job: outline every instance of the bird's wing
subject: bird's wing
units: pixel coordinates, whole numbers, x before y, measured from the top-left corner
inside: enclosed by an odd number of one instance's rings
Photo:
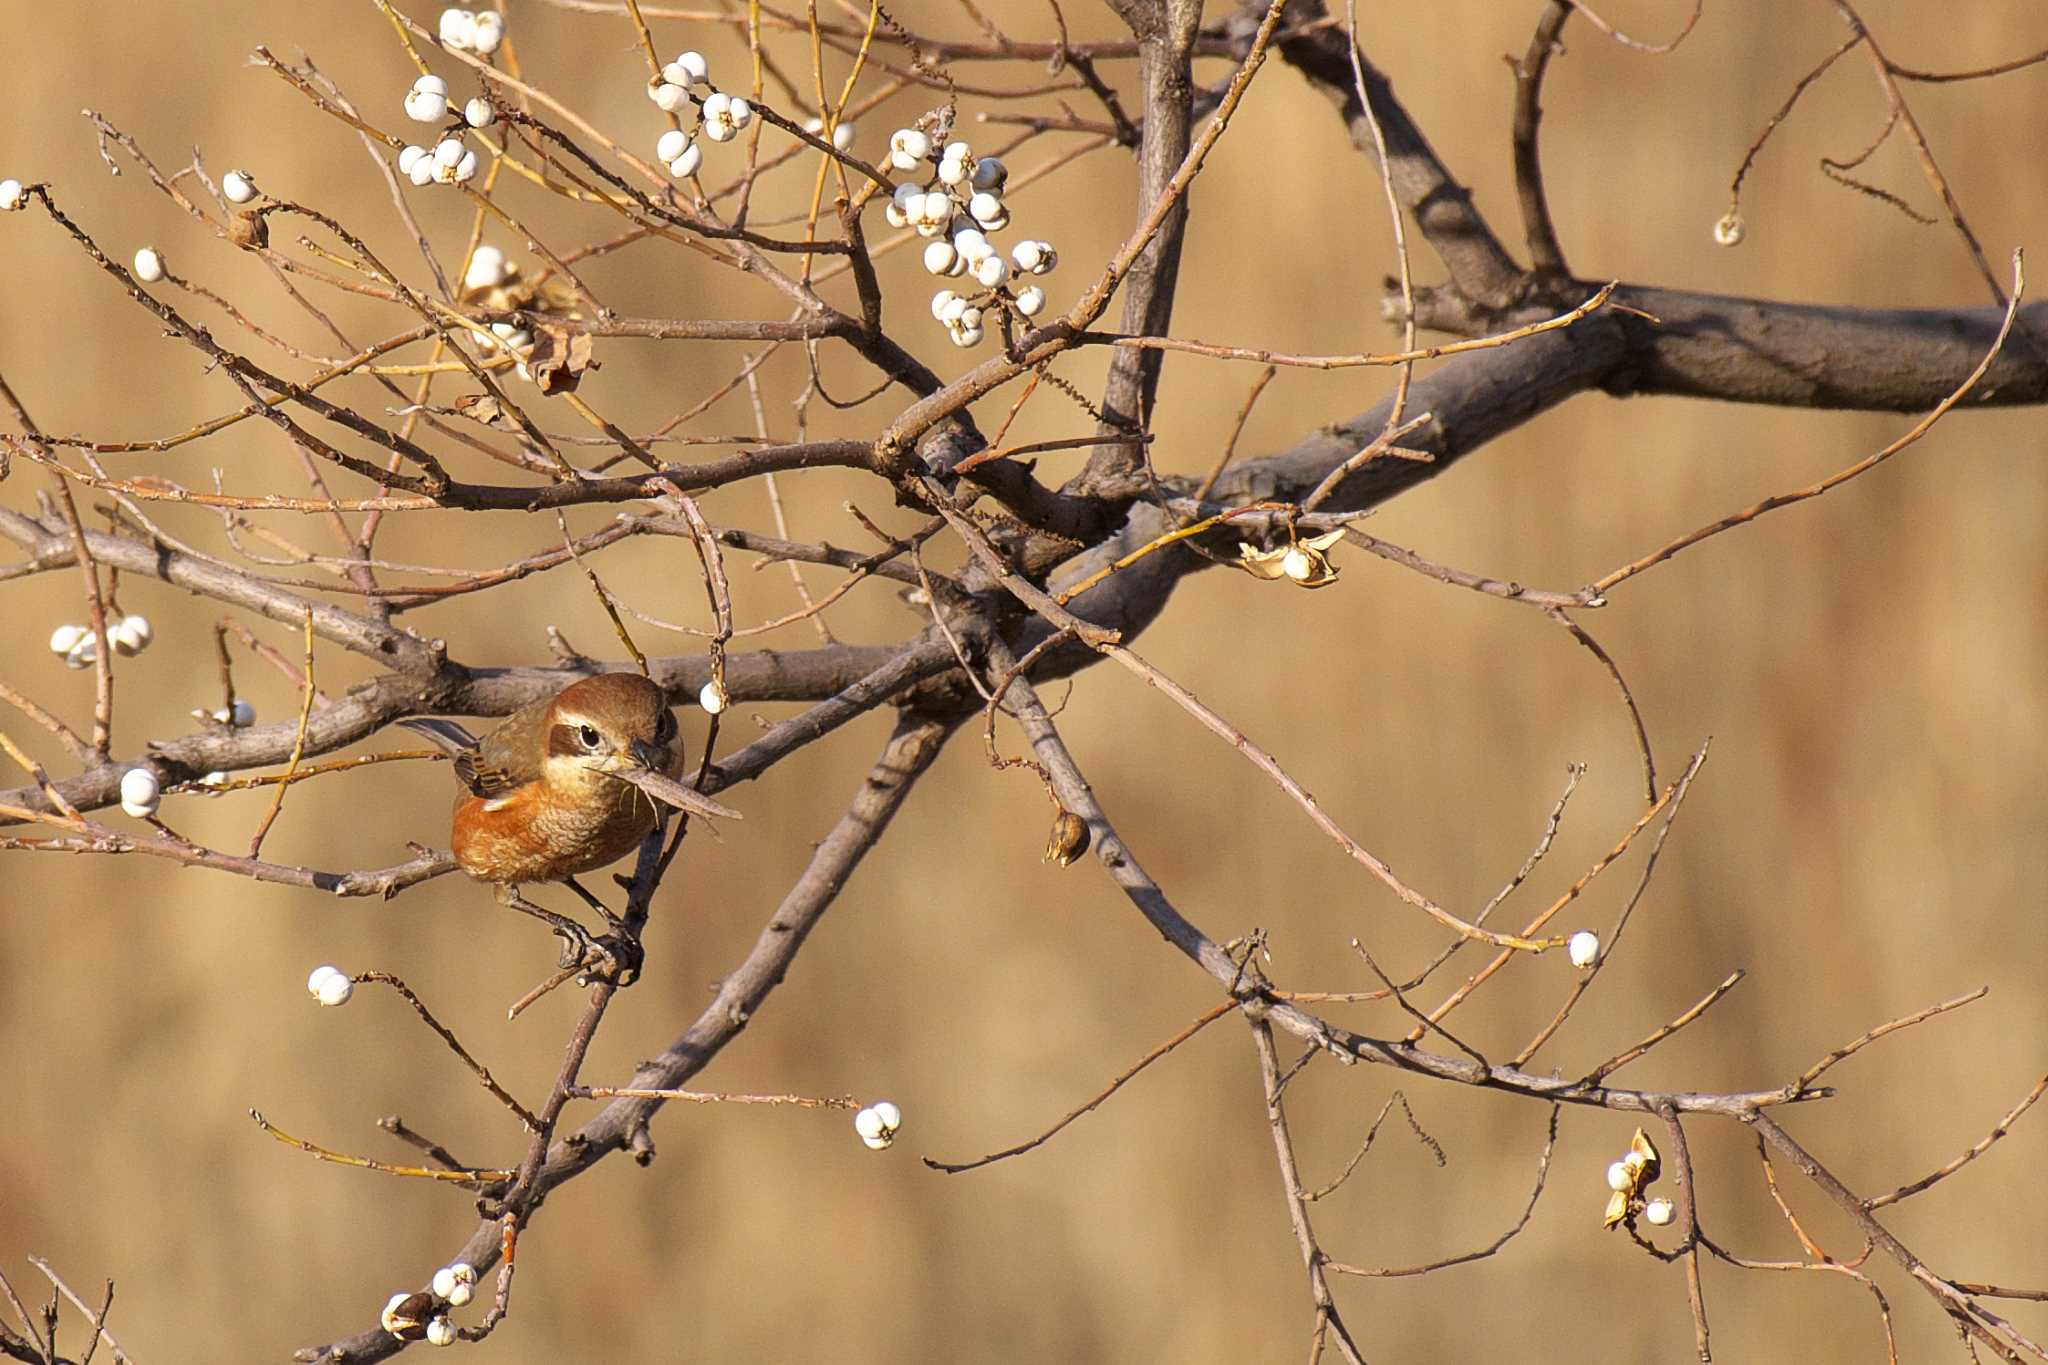
[[[546,715],[553,698],[545,698],[517,710],[481,739],[472,757],[467,779],[473,794],[487,798],[499,797],[540,778]],[[463,774],[458,763],[458,776]]]
[[[424,736],[450,755],[457,782],[473,796],[491,800],[539,777],[538,761],[531,746],[524,750],[529,760],[522,763],[517,738],[506,734],[525,713],[520,711],[480,741],[459,723],[442,718],[430,717],[401,719],[398,724]]]

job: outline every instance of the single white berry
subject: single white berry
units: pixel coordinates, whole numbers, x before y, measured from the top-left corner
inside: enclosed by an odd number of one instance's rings
[[[446,116],[449,106],[445,96],[434,92],[416,89],[406,95],[403,102],[404,110],[408,117],[417,122],[428,123],[438,122]]]
[[[445,80],[440,76],[429,73],[420,75],[413,83],[412,89],[417,92],[439,95],[445,99],[449,93],[449,88]]]
[[[850,150],[854,143],[856,135],[856,126],[851,122],[840,122],[833,130],[831,141],[835,149],[844,152]]]
[[[488,101],[481,97],[473,97],[464,104],[464,120],[472,127],[480,129],[491,126],[496,120],[496,111]]]
[[[924,249],[922,260],[925,269],[936,276],[949,274],[959,257],[952,243],[940,239],[929,243]]]
[[[986,228],[1007,217],[1002,201],[995,194],[984,191],[975,194],[969,201],[968,210],[971,216]]]
[[[906,182],[897,186],[892,193],[892,201],[897,208],[908,214],[912,207],[912,199],[921,200],[923,193],[922,188],[913,182]]]
[[[1673,1221],[1675,1209],[1671,1200],[1660,1197],[1647,1202],[1644,1211],[1644,1218],[1653,1225],[1662,1226],[1668,1225]]]
[[[977,191],[995,192],[1000,190],[1006,182],[1008,173],[1006,166],[997,158],[991,156],[982,158],[975,163],[972,175],[973,186]]]
[[[488,56],[495,52],[501,44],[504,36],[504,19],[500,12],[487,10],[477,13],[471,39],[471,45],[478,54]]]
[[[306,987],[310,994],[317,996],[322,982],[328,977],[339,974],[339,969],[330,964],[322,964],[314,969],[307,979]]]
[[[428,1344],[439,1347],[451,1345],[457,1338],[457,1330],[448,1317],[442,1315],[431,1318],[425,1328],[425,1339]]]
[[[941,161],[967,161],[972,159],[972,146],[963,140],[955,139],[946,143],[941,152]]]
[[[661,134],[656,143],[656,158],[665,163],[672,162],[680,156],[691,140],[687,134],[677,129],[670,129]]]
[[[900,1109],[890,1101],[881,1100],[874,1103],[872,1110],[881,1120],[884,1132],[892,1135],[901,1129],[902,1115]]]
[[[966,181],[969,175],[965,163],[946,159],[939,164],[937,175],[939,180],[949,186],[957,186]]]
[[[892,200],[884,205],[884,218],[890,227],[900,229],[908,227],[908,219],[895,201]]]
[[[441,140],[432,151],[433,159],[438,165],[451,168],[457,164],[466,150],[465,144],[458,138],[451,138]]]
[[[984,335],[983,329],[979,326],[958,328],[951,333],[951,339],[956,346],[962,348],[970,348],[980,343]]]
[[[96,636],[86,632],[67,652],[65,658],[66,665],[74,669],[83,669],[94,665],[98,657],[98,648]]]
[[[700,691],[698,699],[701,707],[708,713],[716,716],[729,706],[729,696],[717,678],[713,677]]]
[[[26,206],[26,196],[22,183],[16,178],[0,179],[0,211],[9,211],[20,210]]]
[[[949,290],[943,291],[934,298],[933,305],[938,320],[950,326],[961,323],[970,306],[967,301]],[[939,301],[942,296],[946,301],[942,306]]]
[[[120,783],[121,807],[128,814],[136,818],[145,818],[155,813],[160,804],[160,783],[155,773],[146,768],[133,768],[124,773]]]
[[[994,249],[983,232],[977,228],[969,226],[960,226],[952,235],[953,245],[972,266],[993,253]]]
[[[464,284],[466,289],[492,288],[505,282],[510,273],[503,250],[488,244],[480,244],[474,252],[465,271]]]
[[[1567,950],[1569,959],[1573,965],[1582,969],[1591,967],[1600,961],[1602,946],[1598,935],[1592,931],[1581,930],[1572,934],[1567,941]]]
[[[933,295],[930,306],[934,319],[943,321],[947,309],[958,300],[958,295],[951,289],[941,289]],[[69,648],[68,643],[60,650],[56,640],[67,630],[77,630],[81,628],[75,627],[61,627],[56,635],[52,635],[52,651],[60,653]]]
[[[223,175],[221,182],[222,193],[229,201],[238,204],[248,203],[256,197],[257,189],[248,172],[237,169],[231,169]]]
[[[230,780],[229,775],[223,771],[214,771],[206,774],[200,779],[200,785],[212,788],[224,788]]]
[[[681,153],[668,163],[668,171],[674,178],[683,179],[694,174],[701,165],[703,155],[701,147],[693,141],[686,145]]]
[[[664,76],[678,84],[686,85],[708,81],[708,60],[699,51],[683,51],[668,68],[664,68]],[[672,68],[684,78],[679,80],[668,73]]]
[[[466,151],[452,170],[452,179],[457,183],[465,183],[474,178],[478,172],[480,164],[474,151]]]
[[[864,1107],[857,1112],[854,1122],[857,1134],[864,1140],[872,1140],[882,1137],[886,1126],[880,1116],[873,1107]]]
[[[61,656],[68,654],[83,639],[90,638],[90,631],[86,626],[75,624],[61,625],[53,631],[48,643],[51,653]]]
[[[1046,294],[1042,288],[1032,284],[1017,291],[1015,303],[1018,312],[1025,317],[1033,317],[1040,313],[1046,305]]]
[[[308,985],[320,1005],[324,1007],[339,1007],[346,1004],[352,997],[355,985],[346,974],[336,969],[318,978],[317,986],[310,979]]]
[[[423,187],[432,184],[435,178],[437,164],[433,156],[422,148],[422,154],[414,163],[407,173],[408,178],[416,186]]]
[[[237,698],[229,710],[215,713],[217,719],[236,728],[246,728],[254,724],[257,712],[251,703],[243,699]]]
[[[665,80],[649,87],[650,98],[665,112],[675,113],[687,104],[688,98],[686,90],[680,85]]]
[[[131,656],[140,653],[153,642],[154,635],[152,626],[146,617],[138,614],[131,614],[120,619],[109,631],[110,641],[120,653]]]
[[[417,145],[407,145],[400,153],[397,160],[397,165],[401,174],[410,176],[418,163],[430,155],[425,148]]]
[[[1291,545],[1283,556],[1282,563],[1283,572],[1288,578],[1298,582],[1304,582],[1315,576],[1317,570],[1313,559],[1298,546]]]
[[[733,97],[721,91],[714,91],[703,99],[701,106],[702,113],[706,119],[723,119],[729,117]]]
[[[749,102],[742,98],[734,97],[728,106],[729,116],[736,130],[745,129],[753,118],[753,111]]]
[[[1634,1189],[1636,1182],[1636,1174],[1625,1162],[1615,1161],[1607,1168],[1606,1179],[1611,1190],[1618,1192],[1627,1192]]]
[[[1732,210],[1714,224],[1713,237],[1716,243],[1724,247],[1734,247],[1741,243],[1745,235],[1745,223],[1737,212]]]
[[[1008,274],[1008,267],[999,254],[991,253],[972,266],[972,272],[977,281],[985,287],[992,288],[1002,283]]]
[[[477,18],[471,11],[451,7],[443,10],[439,16],[437,28],[440,41],[451,47],[467,47],[474,33]]]
[[[907,171],[916,169],[930,153],[930,139],[923,131],[913,128],[903,128],[892,133],[890,141],[890,164],[897,169]]]

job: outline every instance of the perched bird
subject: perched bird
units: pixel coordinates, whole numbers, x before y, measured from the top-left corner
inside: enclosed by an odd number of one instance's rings
[[[737,813],[675,780],[685,755],[675,719],[659,686],[637,674],[619,672],[585,678],[514,712],[480,740],[454,721],[438,718],[407,719],[398,723],[425,736],[451,755],[459,786],[453,817],[453,849],[458,864],[470,877],[494,885],[499,902],[541,919],[565,939],[564,967],[617,955],[574,920],[526,901],[517,888],[524,883],[561,880],[618,928],[614,914],[573,879],[631,853],[657,824],[657,801],[689,813],[738,819]]]

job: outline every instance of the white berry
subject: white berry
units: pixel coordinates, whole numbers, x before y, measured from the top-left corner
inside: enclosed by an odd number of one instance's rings
[[[982,158],[975,163],[972,175],[972,184],[977,191],[998,192],[1007,181],[1008,170],[999,159],[992,156]]]
[[[464,275],[464,285],[466,289],[492,288],[505,282],[510,273],[503,251],[495,246],[484,244],[477,247],[471,258]]]
[[[397,160],[397,165],[401,174],[410,176],[418,162],[430,155],[425,148],[417,145],[407,145],[400,153]]]
[[[900,1129],[902,1124],[902,1115],[900,1109],[890,1101],[880,1100],[871,1106],[872,1110],[880,1119],[883,1125],[883,1131],[892,1135]]]
[[[1731,210],[1714,224],[1713,237],[1716,243],[1724,247],[1735,247],[1743,241],[1745,234],[1745,224],[1739,214]]]
[[[699,704],[708,714],[717,715],[729,706],[729,696],[715,676],[703,686],[699,694]]]
[[[669,66],[664,68],[664,77],[680,85],[686,85],[703,82],[708,79],[708,61],[699,51],[683,51]],[[683,79],[676,79],[679,74]]]
[[[436,170],[436,162],[432,155],[421,148],[422,155],[416,159],[411,167],[406,173],[411,182],[416,186],[424,187],[434,182]]]
[[[958,259],[958,254],[951,242],[940,240],[929,242],[923,253],[923,265],[928,272],[935,275],[948,275]]]
[[[67,624],[58,626],[49,639],[49,648],[52,653],[61,656],[66,655],[77,646],[82,639],[90,638],[90,632],[86,626],[75,624]]]
[[[409,118],[422,123],[434,123],[444,118],[448,111],[448,102],[445,96],[431,91],[415,89],[407,94],[403,102],[404,110]]]
[[[1042,288],[1031,285],[1017,291],[1015,303],[1018,312],[1025,317],[1034,317],[1044,309],[1046,302],[1046,294]]]
[[[309,988],[322,1007],[339,1007],[346,1004],[352,997],[355,985],[346,974],[333,969],[328,975],[319,978],[317,987],[309,980]]]
[[[432,1288],[435,1295],[450,1302],[459,1307],[468,1300],[457,1301],[455,1297],[458,1290],[473,1287],[476,1281],[476,1272],[469,1264],[457,1262],[443,1267],[434,1274]]]
[[[121,807],[128,814],[136,818],[146,818],[156,812],[160,804],[160,783],[155,773],[146,768],[135,768],[124,773],[120,783]]]
[[[439,1347],[451,1345],[457,1338],[457,1330],[448,1317],[444,1315],[431,1318],[425,1328],[425,1339],[428,1344]]]
[[[978,326],[972,327],[962,327],[953,331],[950,337],[956,346],[962,348],[970,348],[980,343],[984,335],[983,329]]]
[[[231,203],[244,204],[253,200],[257,193],[253,180],[247,172],[239,169],[231,169],[223,175],[221,182],[222,193]]]
[[[985,191],[976,193],[969,202],[968,209],[970,215],[978,222],[988,227],[1007,217],[1006,212],[1001,200],[994,194]]]
[[[1607,1168],[1606,1179],[1611,1190],[1618,1192],[1627,1192],[1632,1190],[1636,1183],[1636,1174],[1625,1162],[1615,1161]]]
[[[856,126],[851,122],[842,122],[835,126],[831,140],[835,149],[844,152],[850,150],[854,143],[856,134]]]
[[[668,162],[668,172],[677,179],[687,178],[695,173],[701,164],[703,155],[701,147],[693,141],[688,143],[677,157]]]
[[[968,172],[964,163],[951,160],[945,160],[940,163],[937,174],[940,181],[949,186],[958,186],[968,179]]]
[[[665,80],[649,87],[650,98],[665,112],[674,113],[685,106],[688,98],[686,90],[681,86]]]
[[[502,43],[504,32],[504,20],[500,11],[486,11],[478,12],[475,18],[475,24],[471,37],[471,45],[478,54],[488,56],[495,52]]]
[[[1008,268],[1001,256],[992,252],[974,265],[971,271],[979,283],[986,287],[992,288],[1002,283],[1008,273]]]
[[[908,171],[916,169],[930,153],[930,139],[923,131],[912,128],[899,129],[890,136],[890,163],[896,169]]]
[[[74,669],[83,669],[91,666],[97,661],[98,653],[97,638],[90,633],[86,633],[67,652],[65,658],[66,665]]]
[[[491,126],[496,120],[496,111],[490,103],[481,97],[473,97],[464,104],[464,119],[472,127],[480,129]]]
[[[1567,941],[1568,956],[1573,965],[1582,969],[1591,967],[1600,961],[1602,946],[1598,935],[1589,930],[1581,930],[1572,934]]]
[[[439,142],[435,147],[432,154],[434,162],[441,167],[451,168],[458,164],[467,148],[459,138],[448,138]]]
[[[15,178],[0,179],[0,211],[19,210],[26,207],[26,197],[22,183]]]
[[[457,183],[465,183],[474,178],[479,169],[479,161],[474,151],[466,151],[452,170],[452,179]]]
[[[1663,1198],[1649,1200],[1644,1209],[1644,1218],[1653,1225],[1662,1226],[1670,1224],[1674,1219],[1675,1209],[1671,1200]]]
[[[933,295],[930,307],[934,320],[945,321],[945,311],[959,298],[954,290],[942,289]],[[54,652],[61,652],[69,647],[68,643],[60,650],[57,644],[57,636],[53,636],[51,644]],[[80,627],[61,627],[57,635],[62,635],[65,630],[78,630]]]
[[[677,129],[670,129],[661,134],[656,143],[656,158],[665,163],[672,162],[677,159],[690,144],[691,140],[687,134]]]
[[[147,618],[138,614],[132,614],[122,618],[109,629],[110,641],[119,653],[132,656],[141,652],[153,642],[153,629]]]
[[[955,247],[971,266],[993,253],[994,248],[980,229],[963,225],[953,233],[952,240]]]

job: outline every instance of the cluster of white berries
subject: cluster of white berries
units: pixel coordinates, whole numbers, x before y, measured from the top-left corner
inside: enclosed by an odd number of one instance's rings
[[[662,67],[660,74],[646,86],[650,99],[666,113],[675,114],[691,103],[693,89],[701,86],[708,92],[698,98],[698,131],[715,143],[730,141],[753,122],[754,109],[747,99],[718,90],[709,80],[708,60],[698,51],[685,51]],[[701,165],[702,153],[693,136],[679,129],[668,129],[656,140],[656,156],[673,178],[682,179],[693,175]]]
[[[0,211],[13,211],[25,209],[27,202],[27,196],[22,182],[13,178],[0,179]]]
[[[1567,954],[1573,966],[1588,970],[1600,961],[1602,952],[1601,940],[1597,934],[1588,930],[1581,930],[1571,934],[1567,941]]]
[[[323,964],[315,969],[308,978],[306,988],[319,1004],[325,1007],[338,1007],[347,1003],[353,997],[354,983],[348,975],[332,965]]]
[[[68,668],[81,669],[92,666],[97,660],[98,640],[88,626],[66,623],[53,632],[48,642],[51,652],[64,660]],[[127,615],[109,623],[106,632],[109,643],[119,655],[132,656],[140,653],[154,641],[153,630],[147,618],[140,615]]]
[[[474,150],[467,147],[462,138],[462,129],[455,129],[430,148],[411,144],[402,149],[397,160],[398,170],[420,188],[435,183],[462,184],[476,177],[480,162]],[[448,87],[443,78],[430,74],[418,77],[404,101],[405,112],[416,121],[435,124],[447,116],[449,110]],[[470,127],[486,127],[496,120],[495,110],[487,101],[477,97],[466,104],[463,118]]]
[[[934,154],[931,138],[919,128],[902,128],[891,135],[889,165],[910,172],[934,164],[933,179],[927,184],[908,181],[898,187],[883,211],[892,227],[910,227],[931,240],[924,250],[922,261],[928,273],[950,277],[969,276],[989,294],[964,296],[951,289],[940,290],[932,299],[932,312],[957,346],[970,347],[982,340],[984,312],[991,306],[1008,308],[1025,319],[1038,315],[1046,305],[1045,291],[1035,284],[1013,285],[1015,277],[1047,274],[1057,266],[1057,254],[1050,243],[1038,240],[1019,241],[1006,257],[988,238],[1010,225],[1009,209],[1001,197],[1009,171],[996,156],[976,157],[969,143],[954,139]]]
[[[386,1331],[402,1341],[423,1340],[434,1346],[450,1346],[460,1335],[444,1309],[466,1305],[472,1300],[477,1277],[474,1268],[465,1263],[456,1263],[436,1271],[431,1292],[397,1293],[390,1298],[380,1316],[380,1322]]]
[[[503,284],[515,276],[517,271],[500,248],[489,244],[479,244],[472,254],[465,270],[464,279],[464,290],[491,289]]]
[[[494,10],[474,12],[458,8],[443,9],[438,22],[438,35],[441,42],[452,50],[471,51],[488,57],[497,50],[504,38],[504,14]]]
[[[892,1145],[902,1123],[902,1114],[896,1105],[886,1100],[881,1100],[859,1110],[855,1116],[854,1126],[863,1144],[872,1150],[882,1150]]]
[[[1604,1220],[1607,1227],[1612,1228],[1637,1211],[1652,1225],[1663,1226],[1673,1222],[1675,1208],[1671,1200],[1661,1197],[1640,1201],[1638,1195],[1657,1179],[1661,1169],[1660,1156],[1644,1131],[1638,1127],[1632,1137],[1629,1151],[1607,1168],[1606,1180],[1611,1193]]]

